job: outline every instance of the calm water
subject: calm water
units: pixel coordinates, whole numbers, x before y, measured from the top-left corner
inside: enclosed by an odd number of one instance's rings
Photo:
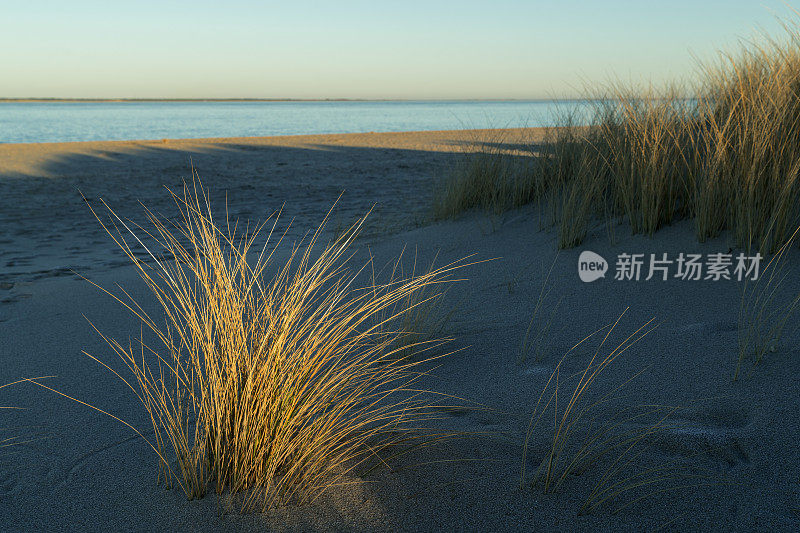
[[[577,108],[581,102],[525,101],[508,101],[396,102],[112,102],[90,103],[0,103],[0,143],[45,142],[258,136],[329,133],[378,132],[536,126],[552,124],[555,111],[561,112]]]

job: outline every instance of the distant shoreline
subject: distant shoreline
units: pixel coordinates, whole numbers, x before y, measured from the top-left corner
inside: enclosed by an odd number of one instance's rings
[[[0,103],[10,103],[61,102],[109,103],[120,102],[294,102],[317,101],[370,101],[366,100],[343,98],[317,99],[281,98],[64,98],[60,97],[34,98],[21,97],[17,98],[1,97]],[[390,101],[388,100],[373,100],[376,101]]]
[[[106,150],[135,146],[154,145],[176,149],[190,145],[226,144],[249,145],[283,145],[287,143],[311,144],[316,145],[330,144],[339,145],[351,142],[365,142],[371,145],[376,143],[385,142],[381,147],[386,148],[394,146],[406,137],[425,139],[431,138],[435,139],[444,135],[460,137],[484,133],[487,134],[508,135],[513,138],[524,136],[524,132],[529,132],[538,138],[548,128],[539,126],[531,127],[456,129],[430,130],[384,131],[323,133],[300,133],[269,135],[165,138],[111,139],[98,139],[71,141],[0,142],[0,175],[2,175],[5,162],[2,156],[9,154],[8,150],[13,150],[17,147],[30,147],[37,150],[58,147]],[[444,147],[451,148],[447,143],[441,142]],[[413,149],[423,149],[417,146]]]
[[[381,99],[339,98],[205,98],[69,98],[55,97],[39,98],[17,97],[0,97],[0,103],[109,103],[170,102],[413,102],[417,101],[424,102],[544,102],[548,101],[557,102],[562,102],[582,100],[581,98],[533,98],[529,99],[513,98],[489,98],[465,99],[461,98],[445,99],[420,99],[388,98]]]

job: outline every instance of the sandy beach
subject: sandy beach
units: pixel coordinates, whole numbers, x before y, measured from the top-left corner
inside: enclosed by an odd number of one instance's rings
[[[114,355],[90,326],[123,340],[138,333],[140,325],[127,311],[80,276],[106,287],[120,285],[155,311],[156,305],[127,259],[103,231],[86,204],[97,206],[101,198],[123,216],[142,222],[142,204],[169,217],[175,211],[165,187],[179,189],[195,168],[217,212],[251,225],[282,209],[280,227],[289,245],[317,227],[339,196],[328,227],[332,233],[373,209],[352,261],[389,262],[403,250],[416,251],[420,264],[444,264],[472,254],[481,263],[465,268],[446,294],[445,305],[456,309],[442,333],[454,339],[445,350],[456,352],[433,362],[420,385],[461,399],[428,424],[437,431],[457,431],[459,436],[402,454],[355,482],[330,491],[314,503],[242,515],[224,494],[189,501],[183,493],[157,484],[157,457],[129,428],[102,414],[25,382],[0,390],[0,405],[22,408],[0,411],[0,440],[15,435],[23,442],[0,450],[0,529],[7,531],[101,530],[106,531],[644,531],[795,531],[800,523],[800,412],[797,395],[800,366],[796,330],[789,331],[760,364],[733,382],[737,356],[737,328],[743,284],[736,280],[614,279],[614,265],[619,254],[727,254],[734,246],[728,233],[698,244],[691,220],[678,221],[650,237],[632,234],[627,224],[594,223],[581,246],[558,252],[556,232],[541,225],[544,215],[535,203],[497,216],[472,212],[451,221],[431,221],[433,189],[475,137],[497,138],[496,132],[446,131],[251,138],[0,145],[0,382],[45,375],[49,385],[148,430],[149,420],[129,388],[81,351],[113,363]],[[633,489],[582,515],[579,508],[612,464],[608,457],[566,479],[557,492],[546,494],[529,480],[521,484],[524,437],[541,392],[563,355],[582,339],[627,310],[607,342],[612,348],[653,317],[658,327],[614,361],[589,391],[597,401],[634,376],[613,401],[601,402],[588,420],[601,425],[627,407],[659,404],[676,406],[670,424],[622,461],[618,480],[667,465],[680,465],[682,476]],[[546,277],[553,322],[533,353],[521,360],[521,348]],[[548,418],[530,438],[526,469],[535,470],[551,445],[553,420]],[[578,256],[589,249],[609,262],[607,277],[585,284],[578,276]],[[562,376],[584,370],[602,339],[592,338],[563,360]],[[790,270],[780,297],[800,292],[800,255],[794,246],[786,263]],[[541,130],[503,131],[509,149],[541,139]],[[644,422],[624,419],[614,430],[631,431]]]
[[[141,204],[162,213],[174,206],[166,188],[180,193],[185,180],[191,181],[191,166],[221,210],[227,198],[229,218],[258,223],[281,209],[282,229],[293,221],[291,235],[297,238],[316,226],[341,195],[331,221],[332,228],[345,227],[374,207],[368,232],[395,232],[418,225],[429,218],[435,178],[441,178],[451,167],[454,155],[467,149],[476,136],[475,130],[436,132],[390,133],[185,140],[12,144],[0,144],[0,206],[2,282],[29,281],[33,279],[69,274],[70,269],[83,272],[113,259],[113,245],[91,214],[81,196],[93,203],[102,198],[122,215],[142,220]],[[542,134],[537,130],[508,130],[504,135],[509,143],[522,142]]]

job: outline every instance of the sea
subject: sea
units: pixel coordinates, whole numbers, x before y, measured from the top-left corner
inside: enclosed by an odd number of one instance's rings
[[[482,101],[196,101],[0,102],[0,143],[29,143],[116,140],[142,140],[347,133],[446,130],[490,128],[535,127],[553,125],[558,117],[581,110],[585,102],[574,100]]]

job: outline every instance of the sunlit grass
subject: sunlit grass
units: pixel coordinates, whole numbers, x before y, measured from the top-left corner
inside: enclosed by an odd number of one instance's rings
[[[786,23],[783,40],[764,35],[761,39],[744,44],[737,53],[721,53],[719,62],[703,66],[691,86],[637,87],[616,83],[587,90],[585,108],[555,118],[555,127],[549,129],[544,143],[526,157],[511,158],[494,148],[498,143],[485,143],[491,148],[469,155],[441,194],[448,217],[475,206],[492,211],[511,209],[527,202],[538,201],[558,229],[560,249],[580,245],[592,219],[626,219],[633,233],[651,234],[678,219],[693,218],[697,237],[702,242],[727,230],[740,248],[774,253],[785,241],[800,215],[800,91],[800,32],[795,24]]]
[[[360,470],[379,460],[389,448],[419,437],[423,421],[435,415],[431,394],[414,386],[426,357],[407,357],[441,344],[402,327],[425,320],[419,314],[427,302],[438,301],[440,290],[463,261],[379,284],[369,282],[370,262],[351,268],[353,253],[349,250],[366,216],[326,246],[319,243],[322,225],[305,244],[293,246],[286,259],[276,260],[281,242],[254,250],[254,242],[263,226],[238,237],[235,223],[215,224],[206,192],[196,187],[173,196],[181,217],[169,222],[146,209],[150,229],[119,218],[112,210],[97,219],[129,258],[159,305],[158,317],[126,292],[113,296],[141,322],[145,332],[136,346],[102,336],[127,368],[118,371],[98,357],[87,354],[123,381],[137,397],[152,422],[153,437],[106,411],[90,405],[135,430],[154,450],[166,483],[178,485],[190,499],[202,497],[209,489],[241,494],[243,509],[265,508],[286,502],[309,502],[336,484],[352,482]],[[149,263],[139,260],[138,248],[145,248]]]

